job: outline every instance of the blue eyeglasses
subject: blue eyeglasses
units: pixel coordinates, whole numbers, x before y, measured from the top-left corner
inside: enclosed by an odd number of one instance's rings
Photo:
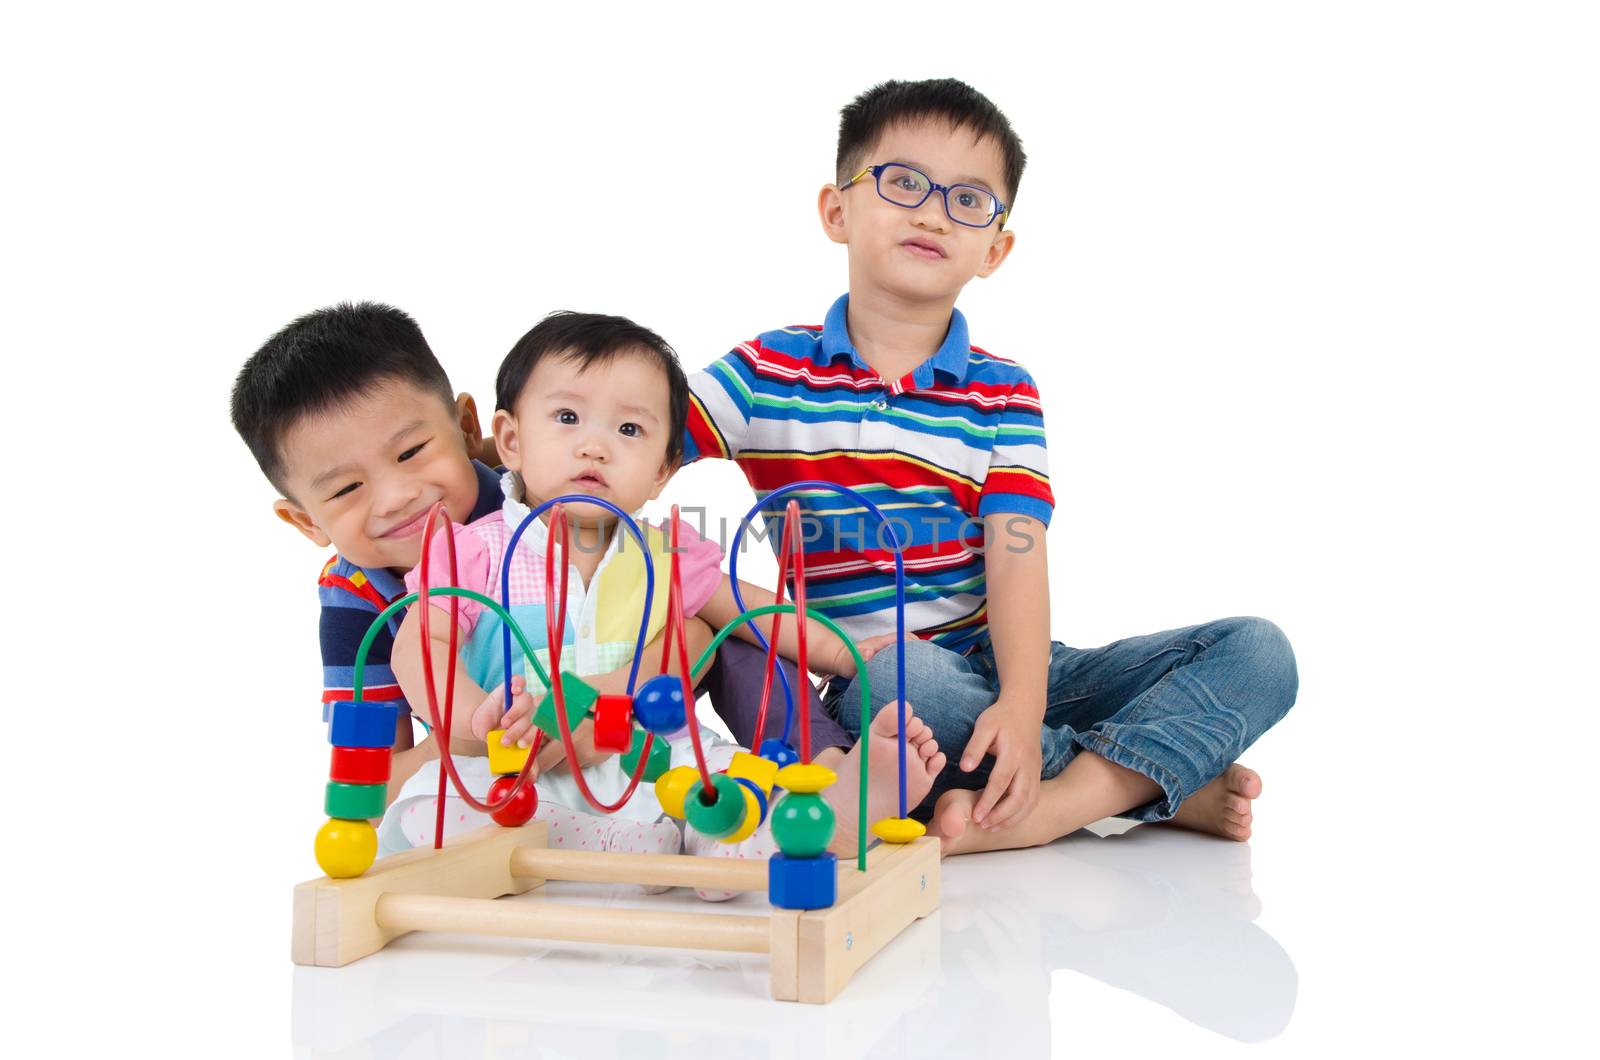
[[[1003,221],[1009,209],[985,188],[966,184],[944,185],[933,182],[925,173],[904,164],[890,163],[867,167],[842,186],[841,190],[854,185],[870,175],[874,178],[879,196],[892,204],[910,209],[920,207],[932,193],[938,192],[942,196],[947,216],[955,223],[974,228],[986,228],[997,220]]]

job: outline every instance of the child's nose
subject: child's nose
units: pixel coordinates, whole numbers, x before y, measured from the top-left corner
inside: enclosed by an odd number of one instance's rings
[[[604,460],[608,459],[609,451],[604,438],[598,435],[588,435],[581,440],[578,449],[578,456],[583,459],[589,459]]]
[[[934,231],[946,231],[950,222],[945,209],[944,201],[940,193],[934,192],[927,197],[922,204],[913,210],[913,223],[921,227]]]
[[[381,514],[388,515],[402,512],[415,501],[422,491],[421,483],[411,475],[390,476],[382,485],[379,494],[379,509]]]

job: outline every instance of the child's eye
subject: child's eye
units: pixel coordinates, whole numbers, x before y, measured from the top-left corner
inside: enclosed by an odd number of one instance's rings
[[[409,460],[420,452],[428,443],[423,442],[406,450],[399,455],[398,461],[403,462]]]
[[[558,422],[564,425],[576,425],[579,421],[578,415],[572,409],[561,409],[555,414]]]
[[[343,487],[329,498],[331,500],[340,498],[349,494],[359,487],[361,483],[357,482],[353,482]]]
[[[619,432],[625,436],[630,437],[637,437],[642,435],[643,429],[640,425],[630,422],[622,424],[619,428]]]

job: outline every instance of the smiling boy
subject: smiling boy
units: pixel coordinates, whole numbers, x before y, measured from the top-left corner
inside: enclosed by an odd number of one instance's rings
[[[469,456],[468,441],[480,435],[476,406],[470,394],[453,395],[449,380],[414,320],[398,309],[373,302],[327,307],[295,320],[267,341],[245,364],[235,382],[231,407],[234,426],[281,497],[272,504],[275,514],[319,547],[337,549],[319,578],[324,715],[333,701],[349,699],[358,644],[378,613],[405,592],[403,576],[419,562],[424,520],[433,503],[443,501],[453,520],[467,522],[498,510],[503,499],[496,473]],[[389,664],[397,618],[373,640],[365,673],[364,699],[407,705]],[[395,785],[434,751],[430,741],[394,761]],[[403,710],[396,734],[396,751],[414,747],[410,718]]]
[[[1050,642],[1046,527],[1053,511],[1039,393],[1026,370],[972,345],[956,299],[967,283],[998,271],[1016,242],[1008,223],[1025,162],[1021,141],[990,100],[957,80],[881,83],[842,111],[834,182],[823,187],[817,205],[825,234],[847,248],[849,287],[819,326],[782,328],[739,346],[693,378],[686,456],[736,459],[759,496],[802,478],[850,486],[896,521],[906,575],[906,698],[954,756],[921,812],[950,853],[1041,844],[1107,815],[1166,820],[1236,839],[1248,838],[1260,777],[1233,760],[1292,705],[1297,685],[1292,652],[1278,628],[1260,619],[1230,619],[1085,650]],[[805,536],[810,603],[859,639],[894,629],[894,549],[855,502],[818,491],[798,495],[809,523]],[[875,710],[895,699],[896,652],[890,647],[869,662]],[[858,723],[837,705],[848,701],[850,681],[832,681],[825,709],[849,730]],[[751,718],[727,718],[740,741],[756,740]]]

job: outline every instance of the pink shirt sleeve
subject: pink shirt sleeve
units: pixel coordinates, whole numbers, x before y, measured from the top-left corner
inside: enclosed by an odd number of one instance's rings
[[[444,536],[447,532],[453,533],[456,545],[457,567],[456,586],[486,595],[490,571],[490,557],[485,541],[468,526],[453,524],[448,528],[437,531],[429,549],[430,588],[451,586],[449,556]],[[449,615],[452,600],[459,602],[458,623],[464,633],[471,634],[483,609],[480,603],[466,598],[433,596],[431,605]],[[404,577],[408,592],[418,592],[420,582],[419,569],[413,569]]]
[[[679,533],[679,549],[678,558],[686,616],[694,616],[710,599],[720,585],[725,575],[721,568],[722,550],[716,543],[703,538],[680,519],[678,523]]]

